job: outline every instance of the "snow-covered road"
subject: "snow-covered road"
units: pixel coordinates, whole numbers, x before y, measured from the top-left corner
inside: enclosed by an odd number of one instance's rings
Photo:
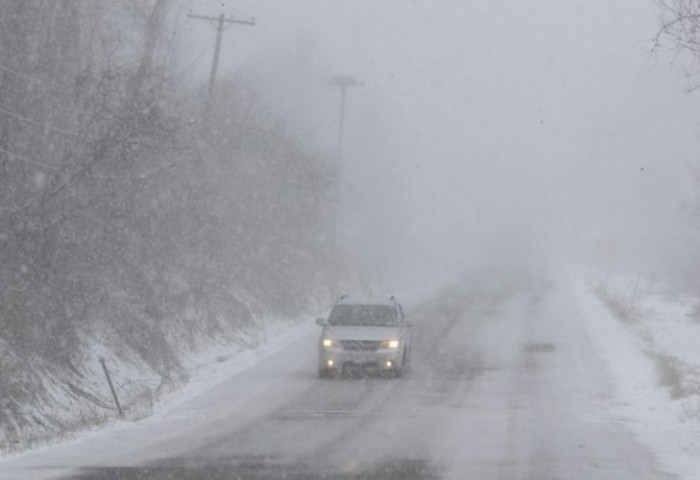
[[[586,325],[567,288],[482,287],[475,281],[447,291],[412,311],[415,339],[412,371],[403,379],[345,379],[321,380],[316,378],[316,332],[305,336],[254,366],[161,416],[113,429],[95,438],[16,457],[0,464],[0,477],[16,479],[56,478],[116,480],[274,478],[301,479],[369,478],[402,479],[413,478],[579,480],[601,479],[634,480],[676,478],[659,470],[654,454],[636,441],[626,422],[616,417],[614,387],[609,369],[592,344]]]

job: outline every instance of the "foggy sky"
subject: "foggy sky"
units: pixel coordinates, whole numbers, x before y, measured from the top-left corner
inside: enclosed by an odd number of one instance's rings
[[[333,74],[350,74],[365,82],[365,87],[353,89],[348,98],[342,235],[346,254],[367,274],[429,275],[489,256],[534,263],[560,261],[563,256],[600,263],[600,244],[609,245],[617,269],[654,271],[676,264],[690,248],[687,205],[695,198],[688,167],[697,164],[700,98],[682,91],[688,84],[667,52],[650,55],[651,41],[658,27],[658,12],[653,1],[627,0],[534,1],[476,0],[301,0],[181,1],[182,17],[190,9],[209,15],[224,12],[243,19],[257,18],[257,27],[234,27],[225,32],[221,72],[254,74],[299,134],[316,147],[332,152],[336,136],[338,93],[324,83]],[[179,33],[182,76],[192,81],[207,79],[215,30],[205,23],[183,19]]]

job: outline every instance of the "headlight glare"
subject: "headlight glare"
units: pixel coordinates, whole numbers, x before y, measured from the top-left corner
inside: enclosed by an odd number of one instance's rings
[[[325,338],[322,340],[322,344],[324,348],[329,348],[333,346],[333,340],[329,338]]]
[[[391,339],[393,340],[387,340],[383,342],[383,344],[384,348],[393,349],[397,349],[399,346],[400,342],[396,339]]]

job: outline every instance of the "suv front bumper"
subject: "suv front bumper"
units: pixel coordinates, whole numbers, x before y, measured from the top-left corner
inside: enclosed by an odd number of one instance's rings
[[[394,370],[402,366],[402,350],[393,350],[383,349],[369,352],[363,351],[348,351],[340,349],[326,349],[319,351],[319,370],[338,371],[349,370],[363,368],[381,370]]]

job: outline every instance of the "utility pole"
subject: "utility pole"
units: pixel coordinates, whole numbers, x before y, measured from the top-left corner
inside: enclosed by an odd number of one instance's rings
[[[340,258],[338,244],[338,224],[339,210],[343,189],[343,147],[346,101],[346,93],[348,88],[362,86],[363,83],[350,76],[342,75],[335,75],[328,82],[330,86],[338,88],[340,92],[340,104],[338,133],[336,149],[338,165],[338,181],[335,198],[335,213],[331,230],[331,242],[332,267],[331,278],[331,302],[335,301],[340,292],[339,291]]]
[[[217,34],[214,53],[210,75],[209,84],[209,101],[211,102],[212,96],[214,92],[220,54],[222,39],[224,30],[235,24],[239,25],[256,26],[255,18],[248,21],[239,20],[232,17],[226,18],[223,12],[217,17],[213,17],[189,13],[188,18],[203,20],[209,21],[217,30]]]
[[[363,83],[350,76],[337,75],[332,77],[329,83],[330,85],[339,89],[341,102],[339,116],[339,123],[337,145],[337,151],[338,157],[342,162],[343,152],[344,129],[345,117],[346,91],[349,88],[365,85]]]

